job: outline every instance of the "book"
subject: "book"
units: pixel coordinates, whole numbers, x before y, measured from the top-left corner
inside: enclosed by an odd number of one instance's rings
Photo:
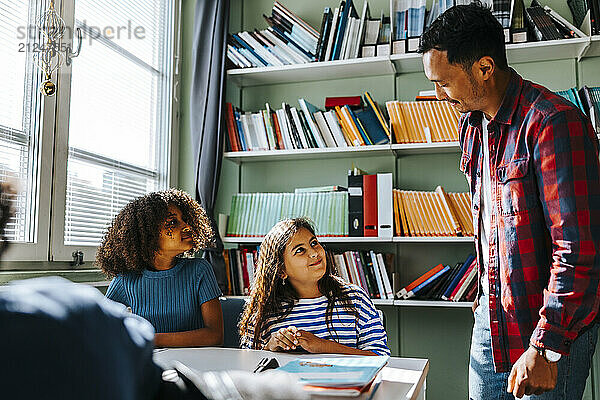
[[[443,269],[444,266],[441,263],[420,276],[409,284],[400,290],[396,293],[397,297],[401,298],[405,298],[408,293],[425,281],[438,272]]]
[[[325,100],[325,109],[328,110],[335,108],[337,106],[342,107],[347,105],[352,108],[362,108],[362,100],[361,96],[339,96],[335,97],[329,96]]]
[[[377,206],[378,218],[377,216],[378,226],[377,231],[378,237],[387,238],[393,238],[393,199],[392,195],[393,185],[393,177],[391,173],[378,173],[376,185],[377,189]]]
[[[360,237],[364,236],[363,201],[363,176],[359,175],[349,174],[347,179],[348,193],[348,205],[349,227],[349,236],[354,237]]]
[[[326,387],[350,387],[365,386],[372,382],[379,371],[386,365],[389,358],[388,356],[372,356],[368,357],[352,356],[346,356],[342,357],[329,357],[305,359],[296,359],[277,369],[290,374],[303,384],[308,385]]]
[[[378,237],[378,198],[377,175],[363,175],[363,215],[364,237]]]

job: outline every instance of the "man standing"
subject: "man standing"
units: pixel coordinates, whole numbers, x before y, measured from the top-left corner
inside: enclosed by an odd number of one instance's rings
[[[511,399],[528,395],[533,399],[580,399],[583,393],[597,339],[598,326],[595,322],[600,301],[600,182],[597,138],[587,117],[572,104],[543,87],[525,80],[507,65],[502,27],[487,8],[478,3],[450,8],[436,20],[422,36],[419,50],[423,55],[425,75],[434,83],[438,99],[448,101],[462,113],[459,130],[462,153],[460,168],[465,174],[470,186],[480,280],[478,300],[474,305],[475,320],[472,337],[469,373],[469,393],[471,399]]]

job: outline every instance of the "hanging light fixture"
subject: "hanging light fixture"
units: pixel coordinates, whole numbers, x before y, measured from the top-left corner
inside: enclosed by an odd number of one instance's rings
[[[42,35],[42,42],[40,46],[40,50],[34,53],[34,61],[43,73],[44,77],[40,90],[45,96],[53,96],[56,92],[56,85],[51,79],[52,73],[59,68],[65,57],[61,54],[59,42],[63,35],[65,30],[65,25],[64,21],[56,11],[54,7],[54,0],[50,0],[50,5],[47,11],[41,17],[38,22],[37,27],[40,31]]]

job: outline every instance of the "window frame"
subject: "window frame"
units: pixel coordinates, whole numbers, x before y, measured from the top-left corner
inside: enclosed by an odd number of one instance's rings
[[[42,114],[40,118],[40,127],[38,135],[38,184],[37,211],[35,219],[34,243],[11,242],[2,261],[36,261],[40,262],[73,260],[72,251],[83,251],[86,264],[94,260],[97,246],[68,246],[64,244],[64,233],[67,180],[68,138],[71,74],[72,66],[78,62],[76,57],[70,66],[63,63],[59,70],[54,72],[52,78],[57,85],[58,90],[56,95],[51,97],[41,96]],[[182,0],[173,0],[173,7],[170,15],[172,27],[171,34],[173,47],[170,51],[168,69],[171,74],[169,101],[167,105],[170,115],[167,123],[169,151],[165,152],[164,163],[166,186],[177,185],[179,141],[179,113],[181,34],[181,14]],[[55,8],[60,14],[69,30],[73,32],[74,20],[75,0],[55,0]],[[73,48],[74,35],[64,35],[62,45]]]

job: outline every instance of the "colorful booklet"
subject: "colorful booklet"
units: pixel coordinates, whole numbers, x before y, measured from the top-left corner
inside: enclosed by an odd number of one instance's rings
[[[306,385],[335,388],[350,388],[363,387],[371,383],[377,374],[386,364],[389,358],[388,356],[360,356],[356,357],[334,357],[307,359],[296,359],[277,369],[293,374],[302,383]]]

